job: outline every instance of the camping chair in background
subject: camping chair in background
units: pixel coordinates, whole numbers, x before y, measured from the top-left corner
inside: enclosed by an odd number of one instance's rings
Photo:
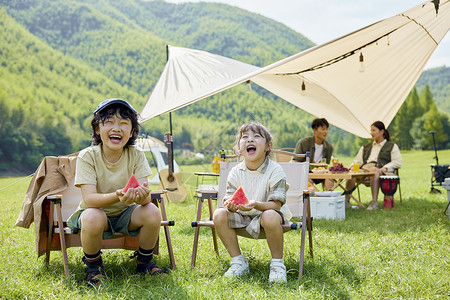
[[[435,137],[436,131],[429,131],[430,134],[432,134],[433,142],[433,147],[435,152],[435,156],[434,159],[436,160],[436,164],[430,164],[431,168],[431,188],[430,193],[440,193],[442,192],[438,189],[434,187],[437,186],[442,186],[442,185],[445,180],[445,178],[450,178],[450,164],[439,164],[439,162],[436,144]]]
[[[67,248],[74,247],[81,247],[80,231],[73,232],[67,225],[66,221],[77,209],[81,199],[81,189],[74,186],[74,182],[75,164],[76,156],[70,157],[70,163],[66,162],[68,157],[60,156],[62,157],[45,157],[38,170],[30,183],[21,213],[16,225],[24,227],[29,227],[29,221],[23,222],[24,216],[34,215],[36,234],[36,248],[38,253],[38,257],[45,252],[46,256],[46,264],[48,267],[51,251],[61,251],[63,257],[65,277],[69,277],[69,268],[68,263]],[[160,208],[162,220],[161,225],[164,229],[171,265],[172,269],[176,268],[168,226],[173,226],[175,221],[168,221],[162,196],[165,191],[151,191],[151,197],[152,201],[156,206]],[[138,236],[133,238],[122,234],[116,233],[112,238],[102,241],[102,249],[117,249],[138,250]],[[37,198],[33,204],[34,209],[30,209],[30,205],[27,202],[27,198]],[[48,193],[49,187],[56,184],[64,184],[64,186],[55,186],[50,189],[57,192],[57,194]],[[154,250],[154,254],[159,254],[159,240]],[[39,185],[39,191],[32,185]],[[30,197],[31,193],[35,196]],[[64,160],[64,164],[60,162]]]
[[[445,178],[449,178],[450,176],[450,164],[430,164],[431,168],[431,188],[430,193],[440,193],[442,192],[438,189],[434,187],[436,186],[442,186],[442,185],[445,180]]]
[[[309,193],[307,189],[308,185],[309,159],[309,153],[306,154],[291,154],[298,157],[306,157],[307,162],[299,163],[288,163],[284,162],[280,163],[287,176],[287,182],[290,187],[287,193],[287,202],[288,206],[295,217],[303,217],[301,222],[283,225],[283,231],[285,232],[296,229],[301,229],[300,253],[299,268],[299,279],[303,273],[304,252],[306,235],[306,231],[308,231],[310,256],[313,257],[312,233],[312,220],[310,210],[310,202]],[[222,200],[225,194],[227,178],[230,171],[238,162],[221,162],[218,191],[210,190],[202,190],[198,191],[198,203],[196,220],[191,225],[195,228],[193,248],[191,263],[191,270],[195,267],[197,252],[200,227],[204,226],[212,228],[213,245],[216,254],[219,255],[217,240],[213,219],[213,199],[217,199],[217,207],[222,206]],[[209,220],[202,221],[202,204],[207,199],[209,216]],[[238,229],[236,233],[240,236],[248,237],[248,233],[243,229]],[[263,229],[259,238],[266,238]]]
[[[292,148],[282,148],[278,149],[274,149],[270,152],[272,152],[274,156],[274,160],[277,162],[290,162],[292,157],[293,151],[296,149]]]

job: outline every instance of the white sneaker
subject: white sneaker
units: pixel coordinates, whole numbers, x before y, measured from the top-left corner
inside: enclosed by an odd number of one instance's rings
[[[286,271],[286,267],[284,264],[284,262],[275,262],[271,261],[270,267],[269,282],[286,282],[287,280]]]
[[[374,210],[378,209],[378,202],[376,201],[371,201],[368,206],[367,210]]]
[[[240,258],[234,259],[231,260],[230,267],[223,276],[230,277],[236,277],[241,276],[249,272],[249,268],[248,259],[247,259],[242,256]]]

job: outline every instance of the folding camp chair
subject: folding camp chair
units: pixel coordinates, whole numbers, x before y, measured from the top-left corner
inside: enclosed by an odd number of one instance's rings
[[[303,273],[303,266],[306,231],[308,231],[310,256],[313,257],[312,234],[312,220],[310,210],[310,202],[309,193],[307,189],[308,183],[309,161],[309,153],[305,154],[292,154],[299,157],[306,157],[307,162],[299,163],[287,163],[285,162],[279,163],[285,171],[290,188],[287,192],[287,204],[294,216],[302,217],[302,222],[283,225],[283,231],[286,232],[293,229],[301,229],[300,257],[299,266],[299,279]],[[202,190],[198,191],[198,204],[196,221],[192,222],[191,226],[195,228],[193,248],[191,263],[191,270],[195,267],[198,246],[199,230],[199,226],[206,226],[212,228],[212,233],[214,249],[217,255],[219,254],[215,229],[213,221],[213,205],[212,200],[217,198],[217,207],[222,206],[222,200],[225,194],[227,177],[230,170],[238,163],[234,162],[221,162],[218,191],[210,190]],[[205,200],[208,200],[209,220],[202,222],[202,205]],[[243,229],[238,229],[237,234],[241,236],[248,237],[248,233]],[[262,229],[260,238],[266,238]]]
[[[58,189],[61,194],[49,194],[44,197],[42,204],[42,213],[40,217],[40,223],[36,228],[42,227],[46,226],[46,236],[42,236],[45,231],[41,229],[37,235],[41,235],[41,238],[46,238],[45,248],[46,260],[46,264],[48,267],[51,251],[62,251],[65,276],[69,278],[69,272],[67,252],[67,248],[81,246],[80,231],[73,232],[66,224],[67,219],[77,210],[81,197],[81,189],[74,186],[73,178],[66,188]],[[156,206],[160,208],[162,220],[161,225],[164,229],[172,269],[176,268],[172,247],[168,226],[173,226],[175,221],[168,221],[166,215],[164,203],[162,195],[166,191],[151,191],[151,197],[152,201]],[[121,234],[115,234],[112,238],[102,241],[102,249],[117,249],[138,250],[138,237],[132,237]],[[46,160],[53,160],[62,158],[46,157],[40,166],[44,165],[45,172],[51,173],[50,176],[65,169],[69,169],[67,165],[62,167],[60,166],[55,170],[50,170]],[[38,252],[40,256],[40,247],[44,239],[36,240]],[[159,254],[159,241],[154,250],[154,254]],[[35,179],[41,183],[46,180],[44,176]],[[51,176],[51,181],[58,181],[52,179],[56,178]],[[71,172],[75,172],[74,167]],[[60,173],[60,177],[64,177]]]
[[[273,149],[274,159],[277,162],[290,162],[292,157],[293,152],[291,152],[295,150],[294,148],[282,148],[278,149]],[[286,153],[287,152],[289,153]]]

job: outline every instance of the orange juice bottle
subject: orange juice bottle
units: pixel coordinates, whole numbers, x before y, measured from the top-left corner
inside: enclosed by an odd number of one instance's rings
[[[220,172],[220,160],[219,156],[215,154],[213,160],[212,165],[212,169],[213,173],[219,174]]]

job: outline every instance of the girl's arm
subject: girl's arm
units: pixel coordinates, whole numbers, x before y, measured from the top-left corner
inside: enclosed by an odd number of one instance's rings
[[[276,210],[280,210],[283,203],[277,200],[274,200],[266,202],[262,202],[251,200],[249,205],[240,205],[235,207],[243,211],[249,211],[254,208],[260,211],[263,211],[272,209]]]

